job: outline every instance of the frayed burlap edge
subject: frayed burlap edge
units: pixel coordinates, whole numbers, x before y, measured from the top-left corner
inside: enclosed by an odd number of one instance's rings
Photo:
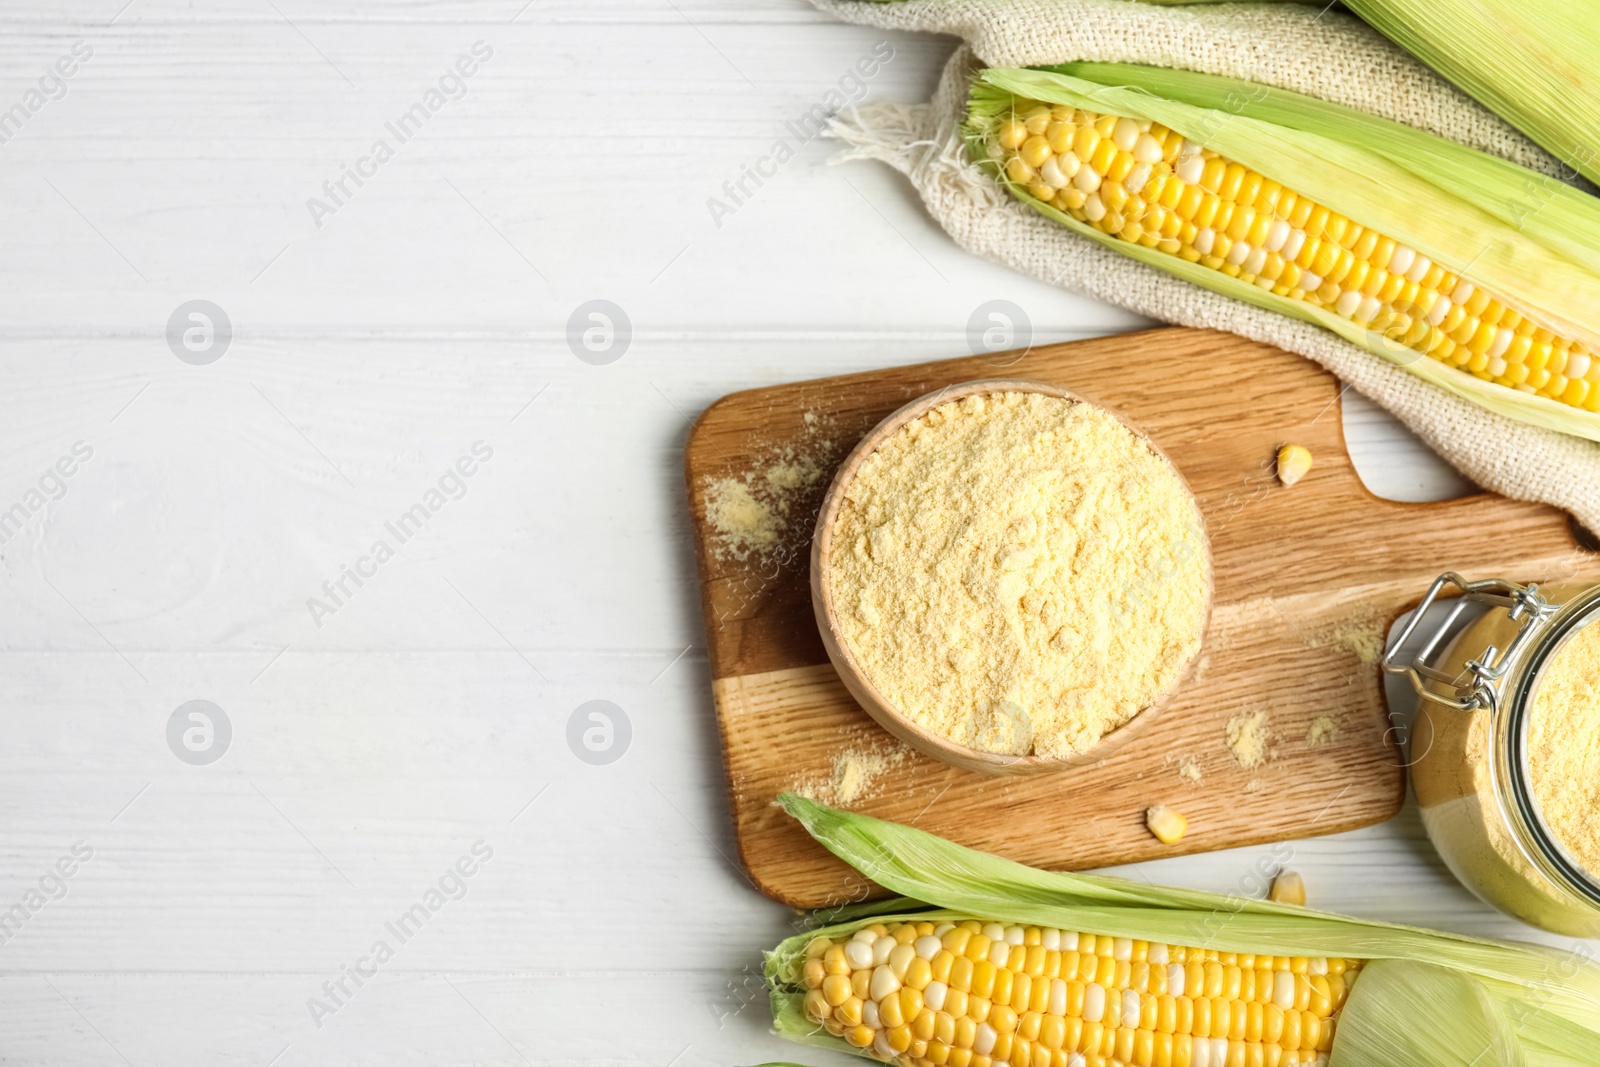
[[[924,105],[878,104],[834,121],[834,133],[849,145],[835,161],[876,159],[907,175],[936,221],[964,248],[1035,277],[1166,322],[1228,331],[1309,357],[1391,412],[1475,483],[1511,498],[1550,504],[1572,513],[1589,530],[1600,530],[1600,444],[1530,426],[1487,412],[1316,326],[1228,299],[1157,270],[1074,233],[1021,204],[968,162],[959,133],[970,81],[982,64],[965,46],[948,63],[933,101]]]

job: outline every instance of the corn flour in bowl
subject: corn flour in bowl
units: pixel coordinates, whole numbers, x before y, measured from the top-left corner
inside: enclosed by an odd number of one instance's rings
[[[947,762],[991,773],[1026,773],[1099,760],[1143,725],[1182,681],[1198,654],[1210,607],[1213,574],[1201,510],[1174,465],[1147,439],[1110,412],[1043,383],[1002,380],[965,383],[916,400],[881,423],[844,462],[824,502],[813,546],[813,600],[825,644],[846,685],[874,718],[908,743]]]

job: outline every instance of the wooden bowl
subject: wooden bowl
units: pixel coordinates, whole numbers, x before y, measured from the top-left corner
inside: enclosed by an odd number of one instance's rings
[[[826,651],[846,688],[875,721],[906,744],[931,757],[960,768],[993,775],[1036,774],[1096,763],[1145,731],[1192,671],[1199,648],[1157,698],[1119,727],[1107,733],[1090,749],[1067,758],[997,754],[963,746],[931,731],[904,715],[880,692],[860,665],[838,628],[830,577],[834,527],[847,488],[862,463],[889,437],[907,423],[941,405],[974,394],[1027,391],[1088,404],[1070,391],[1045,383],[1018,379],[994,378],[955,384],[922,396],[889,415],[861,440],[841,464],[824,498],[813,536],[810,570],[813,609]],[[1113,416],[1170,465],[1193,503],[1193,492],[1170,459],[1136,427],[1114,411],[1093,405]],[[1201,629],[1203,634],[1211,613],[1213,588],[1210,544],[1202,520],[1201,535],[1207,568],[1206,598]]]

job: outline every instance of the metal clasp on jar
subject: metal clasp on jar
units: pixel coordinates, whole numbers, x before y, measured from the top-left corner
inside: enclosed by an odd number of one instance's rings
[[[1536,584],[1523,585],[1498,579],[1469,582],[1452,571],[1438,577],[1382,661],[1384,672],[1406,675],[1422,699],[1461,711],[1495,710],[1501,694],[1501,684],[1530,641],[1559,608],[1540,593]],[[1467,662],[1466,673],[1451,676],[1430,665],[1439,647],[1468,606],[1480,603],[1505,610],[1509,619],[1519,624],[1515,636],[1503,651],[1490,643]],[[1445,619],[1432,630],[1424,644],[1407,662],[1401,662],[1401,652],[1442,592],[1452,585],[1463,591]],[[1437,693],[1430,682],[1455,695]]]

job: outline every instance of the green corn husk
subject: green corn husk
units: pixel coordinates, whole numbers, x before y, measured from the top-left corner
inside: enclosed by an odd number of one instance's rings
[[[1343,6],[1533,140],[1569,169],[1569,176],[1580,174],[1600,186],[1600,74],[1596,73],[1596,57],[1600,55],[1600,19],[1589,0],[1343,0]],[[1151,5],[1172,6],[1225,3],[1233,0],[1141,0]],[[1282,0],[1320,5],[1321,0]]]
[[[1474,377],[1315,305],[1276,295],[1208,268],[1102,233],[1031,197],[986,156],[987,136],[1019,98],[1156,121],[1360,223],[1417,249],[1452,273],[1462,274],[1553,330],[1600,352],[1600,200],[1511,163],[1407,126],[1305,96],[1228,78],[1172,69],[1120,64],[1078,63],[1043,69],[987,69],[972,84],[964,133],[972,157],[1022,201],[1080,234],[1213,291],[1318,325],[1488,410],[1536,426],[1600,442],[1600,414]]]
[[[1594,4],[1585,0],[1344,0],[1351,11],[1521,131],[1577,173],[1600,183],[1600,75],[1595,74],[1596,56],[1600,54],[1600,22]]]
[[[1322,913],[1301,907],[1085,875],[1044,872],[957,845],[924,831],[830,808],[788,793],[778,800],[824,847],[900,897],[828,926],[786,939],[767,955],[765,969],[776,1031],[784,1037],[836,1050],[864,1054],[804,1018],[800,988],[806,946],[818,934],[841,939],[876,921],[974,919],[1068,929],[1231,952],[1300,956],[1337,956],[1374,961],[1361,970],[1339,1019],[1329,1067],[1575,1067],[1600,1063],[1600,971],[1585,955],[1525,944],[1492,941]]]

